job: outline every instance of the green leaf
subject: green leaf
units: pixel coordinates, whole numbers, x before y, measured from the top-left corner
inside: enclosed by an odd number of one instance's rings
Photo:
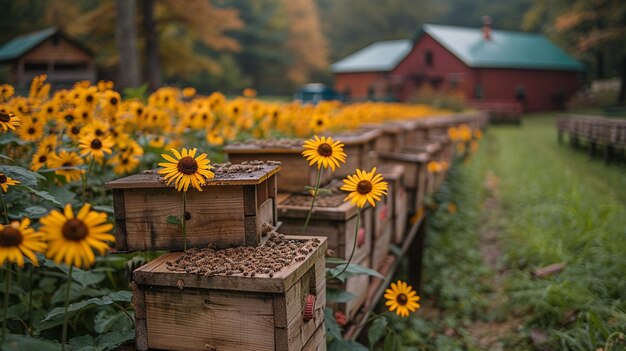
[[[177,216],[173,216],[171,215],[167,217],[167,224],[178,225],[182,225],[181,219]]]
[[[48,209],[45,208],[41,206],[33,206],[26,208],[22,213],[21,211],[20,216],[28,217],[29,218],[33,219],[33,218],[37,219],[42,217],[48,213]]]
[[[32,188],[36,188],[39,180],[44,180],[45,182],[46,178],[39,174],[31,171],[25,168],[17,166],[12,166],[2,165],[0,167],[0,171],[9,177],[20,181],[21,185]]]
[[[48,190],[49,193],[57,199],[60,203],[65,204],[70,203],[74,203],[75,197],[76,199],[76,194],[64,187],[50,187]]]
[[[2,137],[1,139],[0,137],[0,145],[7,145],[13,143],[15,143],[19,145],[26,145],[30,143],[30,142],[21,139],[16,135],[13,133],[4,133]]]
[[[101,297],[106,295],[112,292],[108,289],[100,288],[90,288],[77,284],[72,284],[70,291],[70,301],[77,301],[84,298]],[[52,296],[51,303],[53,305],[58,305],[64,303],[65,299],[66,284],[61,284],[54,292]]]
[[[345,279],[351,276],[357,275],[364,274],[384,279],[386,278],[380,274],[380,273],[372,269],[356,264],[351,263],[345,271],[339,276],[335,278],[341,281],[345,281]],[[327,269],[327,276],[331,277],[335,276],[341,272],[345,266],[345,263],[334,268]]]
[[[130,320],[127,314],[123,311],[111,308],[107,308],[102,310],[97,313],[94,319],[94,329],[97,333],[102,334],[113,331],[119,331],[129,329],[133,327],[134,321]]]
[[[101,205],[103,206],[92,206],[93,210],[110,214],[114,214],[114,211],[112,206],[105,206]]]
[[[4,351],[39,351],[43,350],[50,351],[61,350],[61,346],[58,342],[44,339],[29,337],[24,335],[20,335],[8,334],[5,343],[2,344],[0,348]]]
[[[77,282],[83,286],[86,287],[90,285],[96,284],[102,281],[106,278],[106,274],[98,272],[84,270],[75,267],[72,271],[72,277],[73,281]],[[57,264],[50,260],[46,260],[43,265],[50,268],[55,268],[63,272],[67,276],[69,269],[65,264]]]
[[[19,185],[16,187],[27,191],[40,197],[45,200],[46,200],[59,207],[59,208],[62,207],[61,203],[52,195],[46,191],[41,190],[37,190],[33,188],[27,186],[21,185]]]
[[[334,312],[332,308],[326,307],[324,311],[325,317],[324,316],[327,335],[341,341],[342,338],[340,326],[338,325],[334,316]]]
[[[329,264],[346,264],[347,262],[346,260],[339,258],[332,257],[328,257],[327,259],[326,257],[326,263]]]
[[[332,289],[328,289],[327,292],[327,302],[345,303],[346,302],[352,300],[355,296],[355,295],[347,291],[343,290]]]
[[[107,306],[117,302],[129,303],[132,298],[132,293],[129,291],[117,291],[119,292],[114,292],[106,296],[99,298],[93,298],[68,305],[68,314],[70,318],[79,312],[100,306]],[[44,330],[52,328],[62,324],[64,315],[64,307],[58,307],[50,311],[41,322],[40,326],[40,330]]]
[[[102,351],[113,350],[122,344],[129,342],[134,339],[135,334],[134,330],[125,330],[123,331],[116,331],[101,335],[95,338],[90,335],[86,335],[70,339],[68,343],[72,346],[71,351]]]
[[[384,346],[384,351],[396,351],[400,349],[399,340],[396,335],[395,333],[390,333],[385,337]]]
[[[368,330],[368,339],[370,347],[374,347],[376,344],[385,334],[388,323],[387,319],[382,316],[375,319]]]

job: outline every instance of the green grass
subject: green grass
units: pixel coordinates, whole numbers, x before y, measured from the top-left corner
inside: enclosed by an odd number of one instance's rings
[[[435,318],[418,313],[408,320],[394,319],[394,325],[410,350],[475,350],[479,348],[468,332],[470,325],[476,321],[496,321],[520,320],[523,325],[498,336],[505,350],[593,350],[614,351],[626,349],[626,342],[616,342],[626,330],[626,168],[623,164],[607,166],[599,159],[590,159],[585,151],[557,144],[554,116],[545,114],[529,116],[521,126],[498,126],[489,128],[478,154],[473,157],[470,165],[456,164],[451,171],[448,183],[434,199],[440,206],[429,216],[430,228],[426,249],[423,299],[437,310]],[[503,254],[501,262],[505,270],[501,296],[495,296],[486,283],[493,274],[483,263],[479,247],[479,232],[495,222],[500,231],[499,241]],[[484,180],[486,172],[493,172],[499,178],[498,209],[488,212],[481,206],[485,197]],[[563,261],[567,267],[561,272],[545,279],[532,278],[531,270]],[[531,331],[539,331],[548,337],[542,345],[533,345],[530,339]],[[448,202],[457,204],[459,211],[455,216],[445,210]],[[503,302],[490,311],[487,304],[494,300]]]
[[[505,231],[501,239],[506,255],[505,260],[511,271],[507,286],[510,305],[516,308],[517,313],[526,315],[529,327],[544,330],[551,338],[550,343],[562,350],[588,350],[603,347],[612,333],[626,331],[626,170],[623,166],[606,166],[599,160],[591,160],[585,152],[556,144],[554,118],[541,115],[525,119],[522,128],[510,127],[492,128],[489,132],[487,152],[491,165],[501,180],[502,204],[505,216]],[[532,269],[558,262],[564,262],[568,265],[563,272],[544,280],[532,279],[529,273]]]

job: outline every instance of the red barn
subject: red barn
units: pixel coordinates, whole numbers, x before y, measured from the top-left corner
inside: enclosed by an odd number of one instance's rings
[[[491,29],[490,23],[486,22],[482,29],[437,25],[424,25],[416,40],[395,40],[375,43],[337,62],[332,65],[336,90],[349,95],[352,100],[373,99],[388,99],[407,102],[414,98],[421,88],[427,87],[436,91],[462,95],[471,104],[484,107],[501,106],[527,111],[560,109],[578,88],[579,76],[584,66],[568,55],[542,35]]]

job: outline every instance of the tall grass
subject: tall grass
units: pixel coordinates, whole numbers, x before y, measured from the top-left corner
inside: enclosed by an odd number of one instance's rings
[[[546,116],[525,119],[523,127],[508,127],[492,128],[489,133],[488,148],[491,164],[501,181],[502,204],[505,215],[505,231],[501,240],[506,252],[506,262],[512,270],[507,285],[510,303],[517,313],[527,315],[529,327],[541,329],[551,338],[548,344],[563,350],[593,350],[607,346],[613,351],[624,345],[607,345],[607,341],[612,334],[626,331],[626,168],[622,166],[606,166],[598,160],[592,160],[584,153],[557,144],[553,118]],[[558,262],[566,262],[564,271],[549,278],[540,280],[532,278],[529,272],[533,269]]]

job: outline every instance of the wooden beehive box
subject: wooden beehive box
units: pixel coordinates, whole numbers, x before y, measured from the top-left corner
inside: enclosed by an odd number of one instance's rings
[[[306,186],[314,186],[317,178],[318,171],[316,167],[309,167],[308,162],[302,155],[303,149],[302,144],[304,140],[296,139],[287,139],[283,140],[251,140],[246,142],[225,146],[224,151],[228,156],[229,162],[238,163],[255,160],[268,161],[272,160],[281,162],[281,166],[282,170],[278,176],[278,191],[287,193],[300,192],[304,191]],[[330,169],[322,169],[321,186],[326,184],[331,180],[333,176]]]
[[[276,196],[276,175],[280,169],[276,164],[258,162],[244,165],[215,165],[215,177],[205,185],[202,192],[190,187],[187,194],[187,247],[205,247],[211,245],[221,248],[244,245],[257,246],[261,239],[262,223],[276,224],[275,200]],[[183,246],[183,236],[179,225],[168,223],[168,216],[182,216],[183,208],[182,193],[177,191],[172,185],[166,186],[156,171],[149,171],[108,182],[105,186],[113,191],[115,219],[116,250],[124,251],[182,250]]]
[[[331,195],[319,195],[305,235],[322,235],[328,237],[328,256],[347,259],[352,251],[357,219],[357,207],[343,200],[347,194],[335,194]],[[282,224],[280,228],[281,232],[288,235],[302,235],[302,231],[310,206],[311,196],[301,195],[280,195],[277,206],[278,217]],[[361,213],[357,235],[357,244],[354,255],[355,262],[369,261],[371,250],[371,241],[373,237],[372,208],[365,208]]]
[[[406,230],[408,214],[407,203],[407,195],[404,186],[404,179],[405,167],[400,164],[386,164],[380,167],[380,172],[383,177],[389,184],[388,197],[390,198],[391,208],[392,242],[396,244],[402,244]]]
[[[200,274],[169,270],[167,262],[181,257],[182,252],[168,253],[133,272],[136,325],[136,345],[139,350],[155,349],[182,350],[258,351],[267,350],[325,350],[324,310],[326,289],[324,253],[327,247],[326,238],[318,237],[319,246],[270,277],[268,274],[258,274],[253,277],[240,274],[207,276]],[[285,239],[306,241],[315,239],[311,237],[285,237]],[[315,296],[314,300],[308,296]]]
[[[376,141],[374,148],[377,152],[389,152],[400,151],[405,145],[405,132],[400,124],[393,122],[384,122],[386,123],[365,124],[361,126],[363,129],[370,130],[380,130],[381,132]]]
[[[344,151],[347,155],[345,164],[342,164],[340,168],[336,169],[334,176],[337,178],[342,178],[354,174],[356,169],[362,169],[368,171],[373,167],[377,165],[376,152],[376,145],[378,137],[382,134],[382,130],[372,130],[360,130],[348,133],[332,135],[333,139],[344,143]]]
[[[429,153],[425,152],[411,151],[405,148],[403,152],[391,153],[379,153],[379,159],[383,164],[396,165],[402,165],[404,168],[404,179],[403,183],[407,198],[407,214],[415,213],[423,204],[427,188],[427,171],[426,166],[430,159]]]

